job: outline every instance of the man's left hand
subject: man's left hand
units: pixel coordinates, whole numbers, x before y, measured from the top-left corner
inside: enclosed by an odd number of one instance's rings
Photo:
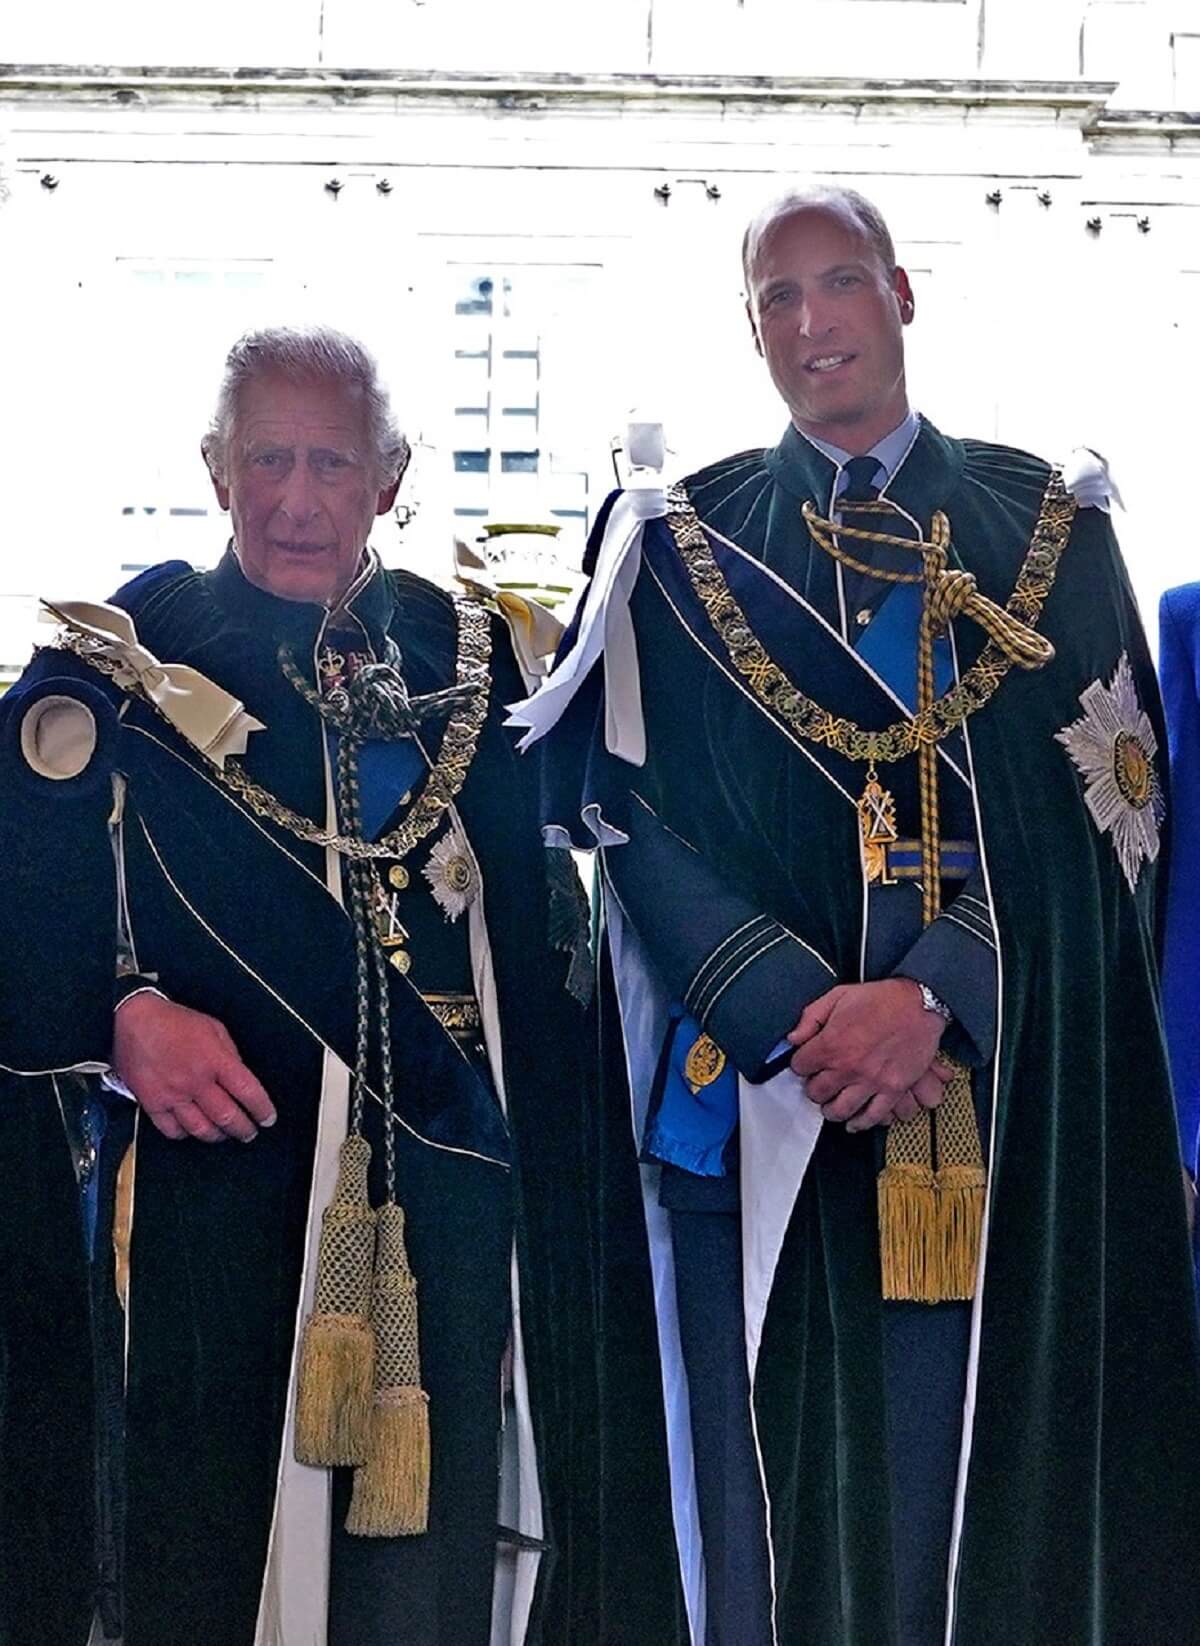
[[[934,1061],[946,1023],[936,1014],[925,1009],[918,984],[907,978],[893,978],[869,983],[837,986],[809,1005],[788,1038],[798,1049],[791,1060],[791,1069],[806,1080],[807,1096],[821,1107],[825,1119],[847,1122],[848,1131],[909,1117],[917,1107],[934,1107],[951,1072]]]

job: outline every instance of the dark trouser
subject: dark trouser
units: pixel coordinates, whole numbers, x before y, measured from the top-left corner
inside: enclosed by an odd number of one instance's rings
[[[898,1646],[941,1646],[944,1637],[948,1556],[959,1458],[971,1308],[967,1303],[892,1303],[884,1305],[884,1339],[891,1477],[892,1535],[899,1624]]]
[[[771,1646],[771,1595],[764,1506],[757,1458],[750,1423],[750,1397],[746,1363],[742,1298],[740,1217],[737,1212],[671,1211],[680,1334],[688,1379],[698,1507],[705,1558],[707,1598],[707,1646]]]
[[[670,1211],[681,1341],[688,1378],[698,1506],[707,1578],[707,1646],[770,1646],[771,1606],[764,1509],[749,1412],[742,1301],[740,1217],[735,1211]],[[943,1646],[949,1540],[958,1463],[970,1315],[970,1305],[885,1304],[884,1344],[888,1413],[894,1563],[899,1627],[895,1646]],[[831,1641],[827,1646],[878,1646],[878,1642]]]

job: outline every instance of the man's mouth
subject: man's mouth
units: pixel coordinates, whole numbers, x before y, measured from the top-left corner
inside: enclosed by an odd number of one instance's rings
[[[275,540],[272,547],[284,553],[300,555],[315,555],[327,552],[329,546],[324,544],[300,542],[285,540]]]
[[[825,374],[835,371],[853,361],[857,357],[852,352],[843,354],[828,354],[811,358],[805,362],[805,371],[814,374]]]

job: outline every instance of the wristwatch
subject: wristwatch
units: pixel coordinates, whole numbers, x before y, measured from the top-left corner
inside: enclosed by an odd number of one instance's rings
[[[943,1019],[946,1024],[953,1023],[953,1014],[950,1008],[944,1003],[928,985],[922,982],[918,982],[924,1010],[933,1013]]]

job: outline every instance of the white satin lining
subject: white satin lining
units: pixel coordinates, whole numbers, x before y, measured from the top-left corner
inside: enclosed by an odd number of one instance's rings
[[[311,1180],[304,1263],[294,1325],[294,1335],[273,1513],[254,1646],[326,1646],[329,1591],[329,1558],[332,1522],[332,1473],[327,1469],[302,1465],[295,1459],[295,1397],[302,1322],[314,1306],[321,1219],[336,1184],[338,1154],[349,1124],[350,1071],[329,1047],[324,1048],[322,1082]],[[342,869],[339,854],[329,846],[325,851],[325,881],[329,894],[342,904]],[[322,738],[327,830],[336,831],[337,816],[327,742]]]
[[[667,496],[660,485],[630,487],[615,500],[608,520],[594,572],[585,595],[575,645],[532,696],[509,706],[508,726],[525,731],[517,746],[523,751],[541,738],[556,724],[602,655],[605,669],[606,746],[611,753],[635,766],[645,764],[646,746],[637,649],[629,603],[640,568],[642,533],[645,521],[666,516]]]
[[[541,1485],[528,1382],[528,1364],[523,1342],[518,1265],[515,1240],[510,1256],[513,1418],[516,1443],[502,1447],[498,1501],[516,1504],[515,1529],[536,1542],[544,1539],[545,1525]],[[520,1646],[527,1634],[542,1557],[539,1549],[517,1549],[515,1553],[498,1549],[494,1574],[491,1646]],[[467,911],[473,978],[492,1080],[503,1112],[508,1115],[499,1006],[486,922],[484,878],[471,850],[480,892]],[[464,842],[470,843],[458,810],[451,806],[451,822]]]

